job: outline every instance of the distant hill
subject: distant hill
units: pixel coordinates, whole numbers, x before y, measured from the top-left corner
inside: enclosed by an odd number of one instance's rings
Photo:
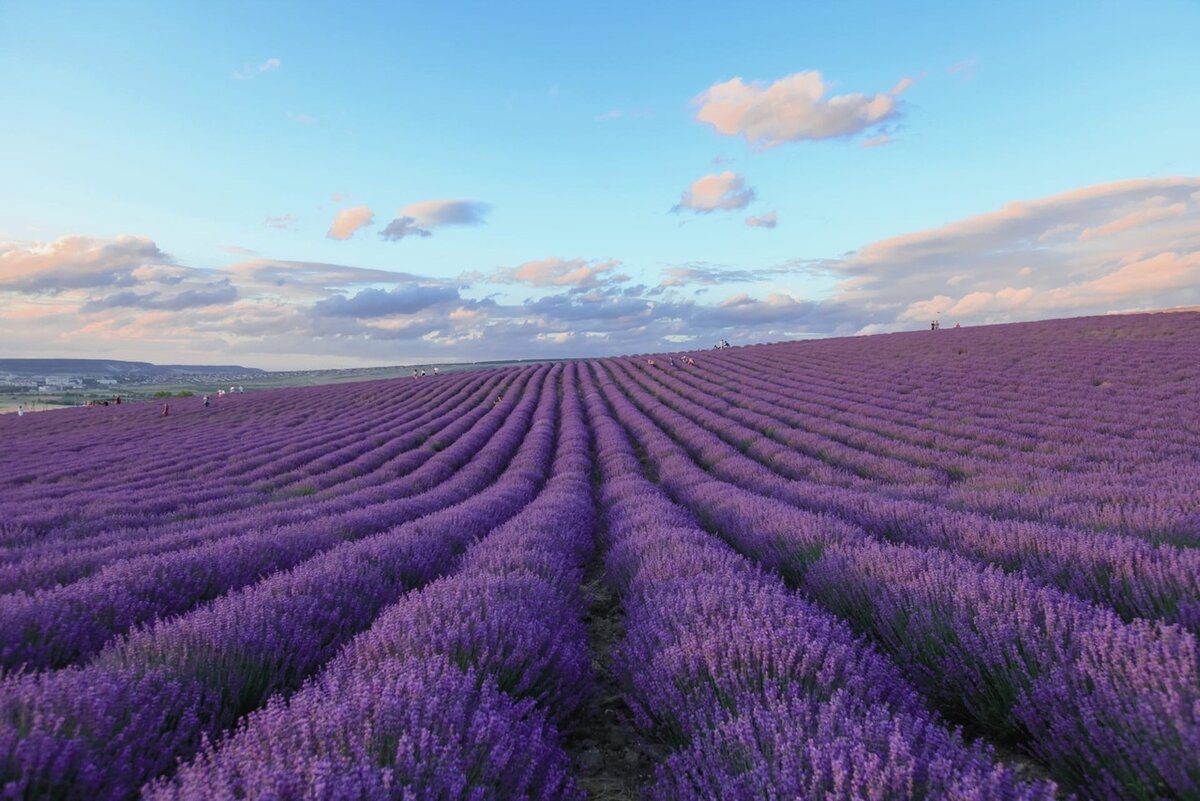
[[[0,358],[0,373],[34,376],[53,375],[83,377],[114,377],[134,374],[166,377],[177,375],[262,374],[265,370],[234,365],[157,365],[146,362],[100,359],[13,358],[5,359]]]

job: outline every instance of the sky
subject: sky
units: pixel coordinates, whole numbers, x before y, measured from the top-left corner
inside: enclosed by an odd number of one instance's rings
[[[36,3],[0,1],[0,356],[88,357],[294,369],[640,353],[829,336],[1038,319],[1200,305],[1200,46],[1200,2],[810,3]]]

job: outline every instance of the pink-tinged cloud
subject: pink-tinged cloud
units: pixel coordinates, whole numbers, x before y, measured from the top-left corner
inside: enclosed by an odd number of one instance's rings
[[[169,255],[161,251],[151,238],[135,236],[120,236],[110,241],[83,236],[69,236],[47,243],[0,242],[0,291],[13,291],[27,293],[55,293],[69,290],[135,286],[143,278],[155,275],[174,276],[179,269]]]
[[[581,258],[565,259],[557,257],[553,257],[523,263],[514,268],[499,270],[488,279],[490,283],[521,283],[536,287],[548,288],[552,287],[595,288],[606,282],[619,282],[626,279],[615,272],[622,264],[617,260],[589,261]]]
[[[720,173],[706,175],[698,179],[683,193],[679,202],[672,208],[673,212],[688,210],[699,213],[709,213],[719,210],[737,210],[745,208],[755,197],[754,189],[745,186],[745,178],[729,170]]]
[[[340,210],[335,216],[331,226],[327,233],[328,238],[339,240],[348,240],[360,229],[372,223],[374,219],[374,212],[366,205]]]
[[[668,267],[660,285],[639,284],[622,275],[618,261],[556,258],[529,261],[504,270],[450,280],[344,265],[252,259],[211,271],[178,264],[147,237],[68,237],[53,243],[0,243],[0,340],[11,355],[104,355],[164,362],[203,361],[218,352],[241,363],[282,368],[441,359],[542,358],[656,351],[686,343],[703,346],[724,338],[737,343],[920,327],[939,316],[945,325],[1046,318],[1139,309],[1200,306],[1200,177],[1127,180],[1008,204],[996,210],[872,243],[836,259],[800,259],[764,268],[694,262]],[[516,291],[492,294],[497,282],[533,288],[530,299],[511,300]],[[803,298],[813,275],[834,286],[811,301]],[[432,210],[413,208],[428,223],[446,219]]]
[[[947,68],[947,73],[969,79],[974,77],[977,69],[977,61],[973,57],[956,63]]]
[[[885,146],[893,143],[894,139],[887,133],[882,133],[864,139],[860,142],[860,146],[864,148],[872,148]]]
[[[774,209],[764,214],[748,216],[745,220],[746,226],[770,229],[774,229],[777,225],[777,214]]]
[[[1118,297],[1186,288],[1200,285],[1200,252],[1184,254],[1172,252],[1166,252],[1143,258],[1133,258],[1114,271],[1086,283],[1083,287],[1085,291]]]
[[[938,315],[968,322],[994,322],[1120,310],[1188,306],[1200,302],[1200,203],[1196,199],[1200,178],[1182,177],[1132,180],[1081,188],[1037,200],[1011,202],[1000,209],[925,231],[915,232],[872,243],[844,258],[820,264],[846,277],[836,297],[840,302],[862,306],[885,299],[904,303],[897,322],[923,322]]]
[[[997,256],[1004,256],[999,248],[1019,244],[1021,249],[1035,249],[1032,244],[1044,236],[1050,237],[1075,228],[1100,227],[1126,216],[1128,208],[1150,202],[1172,204],[1183,201],[1200,185],[1200,178],[1163,178],[1130,180],[1086,187],[1031,201],[1013,201],[996,211],[974,216],[936,228],[904,234],[869,244],[842,262],[846,269],[856,272],[868,272],[871,265],[894,266],[894,272],[905,272],[923,263],[929,265],[951,261],[958,264],[982,242],[997,247]],[[1192,214],[1196,213],[1198,205],[1191,205]],[[1161,195],[1166,201],[1153,199]]]
[[[806,71],[787,76],[769,84],[758,82],[746,83],[739,77],[712,86],[693,99],[697,121],[710,124],[721,135],[744,137],[752,146],[766,149],[788,142],[849,137],[898,118],[900,114],[898,96],[912,85],[913,78],[903,78],[888,92],[873,95],[845,94],[825,97],[828,88],[819,71]]]
[[[384,229],[379,236],[386,240],[396,241],[410,236],[431,237],[433,228],[452,225],[480,225],[486,222],[486,216],[491,208],[490,204],[471,200],[427,200],[407,205],[398,210],[395,217]]]
[[[6,293],[37,297],[36,302],[77,315],[127,309],[177,311],[199,307],[230,304],[238,298],[238,291],[229,278],[215,271],[194,269],[176,263],[147,237],[121,236],[110,241],[74,235],[49,243],[0,243],[0,302]],[[10,301],[7,313],[12,314],[22,307]]]
[[[489,204],[470,200],[429,200],[410,204],[399,209],[396,216],[405,216],[413,218],[419,225],[430,227],[445,225],[475,225],[484,223],[486,214],[490,209]]]
[[[1084,229],[1079,236],[1080,240],[1084,241],[1114,234],[1143,226],[1161,220],[1182,216],[1187,210],[1187,202],[1179,202],[1164,206],[1159,198],[1155,198],[1145,207],[1131,212],[1101,225]]]

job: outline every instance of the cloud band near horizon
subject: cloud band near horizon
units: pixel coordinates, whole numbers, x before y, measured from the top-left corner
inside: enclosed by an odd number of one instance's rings
[[[12,353],[21,355],[90,354],[171,362],[220,354],[266,365],[399,363],[414,359],[546,358],[703,347],[722,337],[736,342],[771,341],[807,334],[842,335],[923,327],[933,317],[970,324],[1200,304],[1200,176],[1133,180],[1083,187],[877,241],[837,258],[799,258],[761,268],[690,263],[647,270],[611,258],[553,257],[448,278],[335,264],[250,258],[214,270],[183,265],[146,235],[102,239],[75,234],[49,242],[0,241],[0,333]],[[479,224],[486,209],[412,205],[409,216],[428,225]],[[692,191],[691,201],[702,207],[736,206],[745,186],[726,178],[710,192]],[[834,280],[834,289],[821,297],[805,297],[794,287],[800,274]]]

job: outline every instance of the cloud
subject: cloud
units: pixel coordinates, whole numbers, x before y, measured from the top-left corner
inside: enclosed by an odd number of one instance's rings
[[[251,296],[294,301],[318,300],[351,287],[370,285],[393,285],[399,282],[439,283],[411,273],[317,262],[262,259],[254,259],[226,266],[224,272],[230,274],[238,286],[245,287]]]
[[[374,219],[374,212],[367,206],[363,205],[338,211],[326,236],[332,239],[347,240],[353,236],[359,229],[372,223]]]
[[[226,245],[221,247],[222,251],[235,255],[250,256],[259,256],[258,252],[247,248],[235,245]]]
[[[147,237],[125,236],[107,240],[73,235],[48,243],[0,243],[0,316],[18,318],[37,309],[37,316],[52,319],[60,316],[66,326],[87,326],[80,316],[114,310],[171,311],[233,303],[239,293],[228,277],[211,270],[195,269],[178,264]],[[23,303],[18,297],[32,298]]]
[[[977,69],[977,59],[971,58],[953,64],[947,68],[947,74],[960,76],[965,79],[970,79],[975,76]]]
[[[113,240],[103,240],[82,236],[68,236],[50,243],[0,242],[0,289],[26,293],[55,293],[67,290],[136,285],[140,277],[154,273],[165,276],[178,269],[169,255],[161,251],[153,241],[146,237],[120,236]]]
[[[396,241],[411,236],[415,236],[424,238],[432,236],[432,232],[426,228],[421,228],[413,217],[397,217],[390,222],[380,233],[381,238],[391,241]]]
[[[411,217],[420,225],[430,227],[445,225],[482,225],[490,208],[489,204],[477,201],[461,200],[431,200],[414,203],[401,208],[397,213],[397,217]]]
[[[665,277],[659,285],[659,289],[699,285],[712,286],[733,283],[754,283],[771,279],[797,271],[790,266],[786,266],[754,270],[748,269],[738,269],[701,262],[694,262],[685,264],[668,266],[662,272]]]
[[[1200,178],[1177,177],[1116,182],[1013,203],[931,228],[876,241],[834,258],[801,257],[780,264],[749,268],[702,262],[665,265],[660,284],[625,277],[626,266],[615,259],[549,258],[452,279],[346,265],[253,258],[210,270],[181,265],[147,237],[68,237],[51,243],[0,243],[0,338],[11,355],[111,356],[172,363],[213,358],[282,369],[454,359],[559,358],[707,346],[722,338],[738,343],[923,328],[937,315],[948,325],[1024,320],[1141,309],[1200,305]],[[520,289],[493,292],[495,283],[530,289],[531,298],[513,299]]]
[[[304,125],[311,125],[317,123],[317,117],[303,113],[298,113],[289,111],[285,114],[291,120]]]
[[[764,214],[748,216],[745,220],[746,226],[773,229],[777,226],[777,214],[774,209]]]
[[[276,216],[267,216],[263,222],[264,226],[280,230],[294,230],[297,218],[290,213]]]
[[[710,213],[717,210],[737,210],[745,208],[756,197],[753,189],[745,186],[745,178],[729,170],[720,173],[706,175],[696,180],[682,195],[679,203],[672,208],[671,212],[678,212],[685,209],[700,213]]]
[[[1140,208],[1120,217],[1097,226],[1084,229],[1078,237],[1082,241],[1110,235],[1173,217],[1181,216],[1187,212],[1187,202],[1177,202],[1165,206],[1160,195],[1152,198]]]
[[[89,300],[80,307],[81,313],[90,313],[119,308],[134,308],[146,310],[166,310],[175,311],[197,307],[233,303],[238,297],[238,290],[226,280],[208,283],[205,287],[186,290],[172,294],[155,291],[140,293],[133,291],[123,291],[106,297]]]
[[[337,317],[372,318],[399,314],[410,315],[434,305],[460,299],[458,290],[452,287],[416,284],[398,285],[393,290],[365,289],[350,297],[335,295],[317,303],[311,308],[315,316]]]
[[[823,261],[811,266],[843,277],[838,300],[861,308],[885,298],[902,302],[898,322],[924,320],[938,313],[976,322],[994,322],[1128,309],[1190,305],[1200,300],[1200,205],[1192,195],[1200,185],[1200,177],[1132,180],[1086,187],[1035,200],[1011,202],[1000,209],[929,229],[874,242],[840,259]]]
[[[267,59],[255,68],[250,65],[246,65],[240,70],[234,73],[234,78],[238,80],[249,80],[259,74],[276,71],[280,69],[282,65],[281,60],[275,56]]]
[[[654,114],[653,109],[646,108],[634,109],[613,108],[594,117],[598,121],[613,121],[621,119],[640,120],[653,118]]]
[[[536,287],[565,287],[586,288],[597,287],[603,283],[624,281],[627,277],[614,273],[622,264],[617,260],[589,261],[581,258],[567,259],[553,257],[523,263],[514,268],[499,270],[486,279],[489,283],[521,283]]]
[[[874,148],[888,145],[894,142],[893,138],[888,133],[882,133],[866,138],[861,141],[860,146],[864,148]]]
[[[480,225],[485,223],[485,218],[491,207],[489,204],[478,201],[464,200],[430,200],[410,204],[398,210],[396,216],[384,229],[380,235],[384,240],[396,241],[410,236],[427,237],[432,235],[432,228],[449,225]]]
[[[828,88],[819,71],[806,71],[787,76],[768,85],[760,82],[746,83],[739,77],[712,86],[693,99],[697,121],[709,124],[721,135],[744,137],[751,146],[766,149],[788,142],[850,137],[900,117],[899,95],[912,85],[914,79],[902,78],[889,92],[872,95],[846,94],[824,97]]]

